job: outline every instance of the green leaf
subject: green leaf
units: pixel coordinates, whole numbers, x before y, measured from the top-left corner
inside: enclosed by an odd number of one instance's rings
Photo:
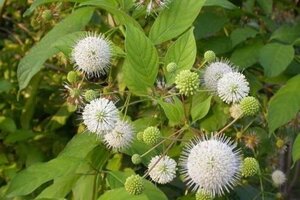
[[[197,52],[196,43],[193,33],[193,28],[192,28],[184,34],[175,41],[169,48],[166,54],[165,59],[165,67],[169,64],[169,63],[174,62],[177,64],[177,68],[175,72],[169,73],[167,73],[165,68],[167,84],[171,84],[174,83],[176,74],[182,70],[191,69],[195,61]]]
[[[140,25],[135,19],[128,15],[123,11],[118,8],[116,3],[114,1],[110,0],[90,0],[85,2],[79,5],[84,6],[90,5],[91,6],[96,6],[105,10],[113,14],[118,22],[123,25],[132,25],[141,30],[142,30],[141,26]]]
[[[263,44],[261,43],[254,43],[256,44],[251,44],[243,46],[239,48],[235,49],[231,56],[230,61],[234,63],[236,65],[241,69],[245,69],[253,65],[258,62],[259,51],[263,46]]]
[[[94,9],[86,7],[85,8],[81,8],[75,11],[64,19],[63,21],[58,24],[48,33],[43,37],[41,41],[34,46],[24,58],[20,61],[17,72],[20,90],[24,89],[28,84],[32,77],[43,67],[43,63],[50,57],[59,51],[55,48],[51,48],[51,46],[58,38],[62,37],[67,34],[82,29],[89,21],[92,16]]]
[[[0,116],[0,130],[5,131],[3,132],[13,133],[15,132],[17,128],[15,123],[13,119],[8,117],[2,116]]]
[[[78,168],[79,165],[84,162],[84,159],[91,150],[98,144],[96,136],[91,134],[79,134],[74,137],[68,144],[58,157],[49,161],[45,163],[40,163],[32,165],[26,169],[17,174],[12,180],[7,192],[8,197],[20,196],[29,194],[42,184],[71,172]]]
[[[296,163],[300,158],[300,134],[298,134],[293,144],[292,150],[292,154],[293,162]]]
[[[272,13],[273,7],[273,0],[257,0],[258,3],[260,7],[261,7],[265,14],[270,15]]]
[[[34,137],[35,135],[33,131],[31,130],[25,130],[19,129],[21,130],[17,130],[9,134],[5,139],[5,143],[13,143],[23,141]]]
[[[204,7],[205,6],[218,6],[228,9],[235,9],[238,7],[236,6],[229,1],[225,0],[209,0],[205,1]]]
[[[292,44],[298,39],[300,39],[300,23],[298,24],[293,26],[289,25],[284,25],[280,27],[276,30],[273,33],[270,38],[270,40],[277,40],[288,44]]]
[[[4,79],[1,79],[0,82],[0,93],[3,92],[8,92],[9,90],[13,88],[12,82],[11,84],[9,81],[8,81]]]
[[[240,28],[236,29],[232,32],[230,36],[232,41],[232,45],[235,46],[240,43],[244,41],[249,38],[255,37],[258,32],[252,28],[248,27],[244,27],[246,28]]]
[[[294,50],[293,46],[289,45],[285,45],[277,43],[271,43],[266,45],[260,50],[259,59],[260,64],[263,66],[264,70],[266,76],[272,77],[277,76],[283,72],[288,66],[290,64],[294,57]]]
[[[163,100],[159,100],[158,102],[163,109],[166,115],[169,120],[169,122],[171,125],[175,125],[179,124],[183,122],[185,117],[184,112],[184,108],[182,102],[176,97],[174,97],[167,100],[171,102],[166,102]]]
[[[168,7],[168,9],[166,9],[161,12],[151,28],[149,35],[149,37],[155,44],[159,44],[166,41],[171,39],[179,35],[190,27],[196,18],[205,2],[205,0],[192,0],[186,1],[178,0],[174,0]]]
[[[209,111],[211,103],[211,100],[212,96],[207,97],[206,99],[202,97],[204,96],[200,94],[193,96],[193,101],[192,105],[191,114],[193,121],[197,121],[197,120],[201,119],[206,116]]]
[[[85,32],[83,31],[79,31],[77,32],[72,33],[65,35],[66,36],[60,38],[56,41],[53,43],[51,47],[59,49],[62,52],[67,56],[70,56],[72,51],[72,47],[75,45],[78,40],[84,36]]]
[[[195,36],[196,40],[198,40],[202,38],[206,38],[213,35],[224,27],[224,26],[228,21],[227,17],[223,15],[218,14],[211,12],[204,12],[199,15],[195,21],[194,25],[195,27]]]
[[[300,95],[299,91],[300,85],[300,75],[297,75],[289,80],[283,87],[279,89],[271,99],[269,103],[267,119],[270,133],[274,131],[281,126],[285,124],[295,117],[296,117],[296,115],[300,109]]]
[[[127,27],[125,45],[126,52],[127,54],[126,61],[123,67],[124,76],[125,82],[130,90],[135,93],[147,93],[148,88],[151,88],[155,82],[158,71],[158,54],[152,42],[138,29],[132,26],[128,25]]]
[[[222,54],[227,52],[231,50],[232,48],[232,43],[229,37],[225,36],[216,36],[218,37],[213,37],[208,40],[200,41],[202,42],[198,45],[204,48],[204,51],[211,50],[215,52],[217,54]]]
[[[143,193],[139,195],[131,195],[126,191],[124,187],[120,187],[116,189],[110,190],[104,193],[98,200],[111,200],[111,197],[114,197],[114,200],[122,200],[126,199],[139,200],[167,200],[167,198],[165,194],[161,191],[153,184],[149,181],[145,179],[144,178],[144,183],[145,189]],[[117,171],[115,172],[108,172],[112,179],[113,178],[117,179],[118,182],[122,182],[125,183],[125,181],[128,176],[126,173]]]

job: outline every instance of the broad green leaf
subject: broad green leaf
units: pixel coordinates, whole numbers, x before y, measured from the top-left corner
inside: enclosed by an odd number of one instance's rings
[[[216,36],[218,37],[213,37],[208,40],[199,40],[202,42],[199,42],[199,47],[205,48],[202,50],[204,51],[211,50],[215,52],[217,54],[222,54],[228,52],[232,49],[232,43],[230,39],[230,37],[224,36]]]
[[[261,7],[265,14],[270,15],[272,13],[273,7],[273,0],[257,0],[258,3],[260,7]]]
[[[0,130],[5,131],[3,132],[13,133],[15,132],[17,128],[14,120],[11,118],[3,116],[0,116]]]
[[[292,44],[298,39],[300,39],[300,23],[298,24],[293,26],[289,25],[284,25],[280,27],[276,30],[273,33],[270,38],[270,40],[277,40],[288,44]]]
[[[251,44],[243,46],[239,48],[235,49],[231,56],[230,61],[234,63],[236,65],[241,69],[244,69],[249,67],[253,65],[258,62],[259,51],[263,46],[263,44],[261,43],[254,43],[256,44]]]
[[[8,197],[20,196],[29,194],[42,184],[54,179],[60,177],[73,171],[78,168],[79,165],[84,162],[84,159],[91,150],[98,144],[96,136],[91,134],[79,134],[74,137],[68,144],[58,157],[49,161],[45,163],[40,163],[32,165],[26,169],[17,174],[13,179],[8,189],[7,194]]]
[[[244,27],[246,28],[240,28],[236,29],[232,32],[230,36],[232,41],[232,45],[235,46],[249,38],[255,37],[258,32],[254,29],[249,27]]]
[[[158,102],[163,109],[165,113],[165,114],[169,120],[169,123],[172,125],[177,125],[183,122],[185,118],[184,112],[184,108],[182,102],[176,97],[168,99],[160,100]],[[167,100],[168,102],[165,101]]]
[[[289,80],[283,87],[279,89],[271,99],[269,103],[267,119],[270,133],[274,131],[281,126],[285,124],[295,117],[298,112],[299,112],[300,108],[300,95],[299,91],[300,85],[300,75],[297,75]]]
[[[118,188],[111,190],[106,191],[105,193],[98,198],[98,200],[111,200],[113,196],[113,199],[115,200],[126,200],[124,199],[133,200],[149,200],[149,199],[145,193],[143,193],[139,195],[131,195],[126,191],[124,187],[120,187],[122,188]]]
[[[83,31],[80,31],[72,33],[65,35],[65,36],[60,38],[56,41],[53,43],[51,47],[59,49],[62,52],[67,56],[70,56],[72,52],[72,48],[76,43],[78,40],[84,36],[85,36],[85,32]]]
[[[168,9],[165,9],[161,12],[151,28],[149,35],[149,37],[155,44],[159,44],[166,41],[171,39],[179,35],[190,27],[196,18],[205,2],[205,0],[192,0],[186,1],[178,0],[174,0],[168,7]]]
[[[135,93],[147,93],[148,88],[151,88],[155,82],[158,71],[158,54],[152,42],[138,29],[132,26],[128,25],[127,27],[126,34],[125,47],[127,55],[126,59],[127,63],[123,68],[125,82],[130,90]]]
[[[192,28],[184,34],[175,41],[169,48],[166,54],[165,59],[165,68],[169,63],[173,62],[177,64],[177,68],[175,72],[169,73],[165,73],[166,75],[167,83],[170,84],[174,83],[176,74],[182,70],[191,69],[195,61],[196,57],[196,53],[197,51],[195,39],[193,34],[193,30]]]
[[[218,14],[211,12],[204,12],[199,15],[195,21],[194,25],[195,27],[195,36],[196,40],[203,39],[201,38],[206,38],[213,35],[224,27],[224,25],[228,22],[228,18],[227,20],[226,16]]]
[[[289,45],[285,45],[277,43],[271,43],[266,45],[260,50],[259,57],[259,61],[262,66],[263,66],[264,70],[266,76],[272,77],[277,76],[285,70],[294,58],[294,50],[293,46]]]
[[[201,119],[206,116],[209,111],[211,103],[211,100],[212,96],[210,96],[205,99],[204,100],[203,95],[195,95],[193,98],[192,108],[191,110],[191,114],[193,121],[197,121],[197,120]]]
[[[292,149],[292,155],[293,161],[294,163],[298,161],[300,158],[300,134],[298,134],[293,144]]]
[[[117,19],[120,24],[125,25],[132,25],[141,30],[143,30],[142,29],[139,23],[133,18],[127,14],[123,11],[119,9],[114,1],[110,0],[90,0],[85,2],[79,5],[84,6],[88,5],[91,6],[96,6],[105,10],[113,14]]]
[[[89,21],[92,16],[94,9],[86,7],[85,8],[81,8],[75,11],[58,24],[48,33],[44,36],[40,42],[38,42],[20,62],[18,67],[17,76],[18,74],[19,88],[20,90],[24,89],[28,84],[31,79],[37,72],[41,70],[45,61],[59,51],[55,48],[51,48],[51,46],[58,38],[62,37],[67,34],[82,29]]]
[[[11,133],[6,137],[4,141],[6,142],[4,143],[13,143],[22,141],[26,140],[30,138],[32,138],[36,135],[35,134],[32,130],[25,130],[19,129],[21,130],[17,130]]]
[[[228,9],[235,9],[238,7],[236,6],[229,1],[225,0],[206,0],[204,6],[218,6]]]

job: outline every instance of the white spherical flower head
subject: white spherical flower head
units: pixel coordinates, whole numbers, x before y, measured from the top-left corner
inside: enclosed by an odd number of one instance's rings
[[[172,1],[170,0],[137,0],[136,4],[138,8],[142,7],[146,7],[146,11],[148,15],[152,12],[156,10],[161,10],[167,7],[167,5]]]
[[[89,35],[83,38],[76,43],[73,49],[72,54],[72,58],[75,63],[75,67],[76,69],[84,72],[89,76],[99,76],[102,74],[106,74],[107,71],[109,67],[111,55],[111,47],[110,42],[101,35],[95,35],[89,34]]]
[[[110,148],[117,150],[120,150],[125,149],[128,147],[129,147],[133,140],[134,136],[133,128],[128,122],[122,121],[118,121],[112,131],[105,134],[104,139],[105,144]]]
[[[217,84],[219,79],[223,77],[224,74],[234,71],[229,62],[227,61],[218,61],[216,62],[210,63],[206,68],[203,76],[204,82],[205,87],[213,92],[217,92]]]
[[[107,99],[103,98],[98,98],[93,100],[88,104],[84,107],[82,115],[83,119],[83,123],[86,125],[88,130],[92,132],[97,134],[102,135],[109,131],[113,129],[116,123],[119,118],[117,109],[113,102]]]
[[[175,160],[171,159],[170,157],[165,155],[166,156],[156,156],[152,158],[148,166],[148,170],[150,170],[149,175],[153,181],[158,183],[161,184],[165,184],[171,182],[176,176],[176,164]]]
[[[222,78],[218,81],[218,95],[224,102],[229,103],[237,103],[241,100],[248,95],[250,88],[249,89],[249,84],[244,75],[238,72],[230,72],[225,74],[224,74]]]
[[[182,173],[187,184],[193,191],[200,189],[204,191],[214,197],[214,196],[218,195],[219,196],[223,195],[225,191],[229,192],[229,189],[234,187],[241,176],[242,158],[239,150],[234,142],[224,136],[213,136],[209,139],[206,137],[199,138],[190,143],[184,150],[182,155],[180,159],[180,164],[182,168]]]
[[[276,170],[272,173],[271,178],[272,176],[272,180],[275,186],[279,186],[286,182],[286,177],[284,173],[280,170]]]

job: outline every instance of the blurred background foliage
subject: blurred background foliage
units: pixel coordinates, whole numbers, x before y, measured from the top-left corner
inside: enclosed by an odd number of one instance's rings
[[[263,115],[256,119],[252,130],[262,137],[261,144],[260,161],[262,166],[266,167],[271,163],[281,163],[281,167],[286,170],[290,180],[280,191],[290,198],[299,199],[300,195],[299,164],[291,169],[292,162],[291,157],[293,142],[299,131],[300,87],[300,80],[284,93],[285,98],[274,105],[270,107],[270,98],[290,79],[300,73],[300,2],[296,0],[232,0],[231,3],[227,1],[209,1],[198,16],[194,23],[194,33],[198,50],[198,63],[206,50],[212,50],[220,57],[226,57],[242,69],[250,82],[252,95],[258,97],[262,103]],[[37,43],[41,38],[59,22],[72,12],[76,4],[64,1],[41,5],[35,9],[31,15],[22,16],[33,2],[29,0],[0,0],[0,154],[0,199],[23,199],[14,197],[10,198],[4,197],[9,184],[17,172],[36,163],[48,161],[56,157],[62,151],[73,136],[84,129],[80,124],[80,119],[76,113],[76,108],[65,100],[63,84],[66,80],[66,73],[74,68],[64,53],[59,53],[46,61],[43,69],[36,74],[25,89],[18,93],[17,67],[19,62],[33,45]],[[201,121],[201,128],[212,131],[222,128],[228,121],[228,107],[219,104],[211,106],[209,112]],[[105,165],[105,169],[117,171],[124,171],[128,174],[132,173],[128,167],[142,171],[146,169],[132,166],[129,155],[121,154],[111,155],[100,146],[98,150],[109,159],[98,163]],[[95,30],[100,29],[103,33],[110,29],[111,20],[105,11],[100,9],[95,11],[87,30]],[[160,187],[170,199],[191,199],[194,197],[182,197],[184,186],[179,181],[171,185]],[[139,113],[137,108],[130,108],[129,114],[137,113],[141,119],[135,121],[135,126],[142,130],[145,121],[151,116],[160,112],[145,109],[148,105],[144,105],[144,113]],[[86,180],[81,177],[81,184],[75,185],[73,189],[73,193],[85,191],[82,184],[92,184],[93,179]],[[154,17],[140,18],[135,14],[146,31],[154,21]],[[32,199],[51,183],[47,182],[32,193],[27,195],[24,199]],[[131,13],[132,2],[127,4],[122,1],[117,1],[126,12]],[[109,174],[107,180],[111,188],[115,184],[110,176],[124,177],[124,175]],[[178,156],[179,147],[173,147],[169,155]],[[95,153],[97,149],[89,153],[88,157],[102,159]],[[80,145],[90,145],[94,147],[89,139],[81,141]],[[114,37],[114,42],[123,47],[121,38]],[[283,141],[286,150],[282,151],[282,147],[277,143],[279,139]],[[240,197],[249,195],[242,190],[237,192]],[[275,135],[271,140],[267,139],[269,132]],[[90,80],[98,84],[102,84],[102,80]],[[57,161],[62,165],[68,165],[61,159]],[[100,194],[104,192],[107,186],[103,185]],[[78,199],[89,199],[93,197],[86,196]],[[273,111],[271,119],[266,115]],[[78,151],[71,144],[70,149]],[[126,100],[120,98],[120,104]],[[290,102],[291,106],[281,102]],[[248,124],[249,120],[245,120],[244,124]],[[88,152],[78,152],[83,155]],[[62,174],[69,173],[63,170]]]

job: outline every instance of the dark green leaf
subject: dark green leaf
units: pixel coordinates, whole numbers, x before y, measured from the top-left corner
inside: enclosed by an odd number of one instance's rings
[[[298,161],[300,158],[300,134],[298,134],[293,144],[292,151],[292,155],[293,161],[294,163]]]
[[[3,92],[7,92],[14,87],[13,86],[9,81],[8,81],[4,79],[1,79],[0,82],[0,93]]]
[[[270,15],[272,13],[273,7],[273,0],[257,0],[258,3],[264,12],[265,14]]]
[[[300,85],[300,75],[299,75],[290,79],[271,99],[269,103],[268,109],[267,122],[268,120],[269,131],[272,132],[276,130],[279,127],[285,124],[295,117],[298,112],[300,109],[300,95],[299,91]]]
[[[240,43],[244,41],[249,38],[254,37],[255,37],[258,32],[252,28],[248,27],[244,27],[246,28],[240,28],[236,29],[232,32],[230,36],[232,41],[232,45],[235,46]]]
[[[259,58],[259,63],[263,66],[264,70],[266,76],[273,77],[278,75],[284,71],[288,66],[290,64],[294,57],[294,50],[293,46],[289,45],[285,45],[277,43],[273,43],[265,45],[260,51]]]
[[[13,133],[15,132],[17,128],[15,123],[13,119],[8,117],[2,116],[0,116],[0,130],[5,131],[3,132]]]
[[[126,33],[125,49],[127,54],[126,61],[123,67],[124,77],[126,83],[130,90],[135,93],[147,93],[148,88],[151,88],[155,82],[158,71],[158,55],[156,50],[154,46],[150,40],[145,36],[143,32],[136,28],[128,25]]]
[[[205,2],[205,0],[193,0],[185,1],[179,0],[175,0],[168,6],[169,8],[161,12],[151,28],[150,32],[149,37],[155,44],[159,44],[166,41],[171,39],[179,35],[190,27],[196,18]]]
[[[29,52],[20,62],[18,68],[18,73],[17,71],[18,76],[19,86],[20,90],[24,89],[28,84],[32,77],[43,67],[43,63],[50,57],[59,51],[55,48],[51,48],[51,46],[58,38],[62,37],[67,34],[82,29],[89,21],[93,13],[94,9],[86,7],[85,8],[81,8],[75,11],[58,24],[38,43],[32,48]]]
[[[298,24],[293,26],[289,25],[284,25],[279,28],[275,31],[273,33],[271,37],[270,36],[270,40],[276,40],[289,44],[293,44],[296,40],[300,38],[300,24]]]
[[[195,39],[193,33],[193,28],[188,31],[176,40],[169,48],[166,54],[165,59],[165,68],[169,63],[173,62],[177,64],[177,70],[171,73],[166,73],[166,75],[167,83],[170,84],[174,83],[176,74],[182,70],[191,69],[195,61],[196,57],[196,52],[197,52]]]
[[[167,100],[171,102],[166,102],[163,100],[159,100],[158,102],[163,109],[166,115],[169,120],[169,122],[171,125],[175,125],[179,124],[183,122],[185,117],[184,112],[184,108],[182,103],[177,97],[173,97],[175,98],[171,98]]]

